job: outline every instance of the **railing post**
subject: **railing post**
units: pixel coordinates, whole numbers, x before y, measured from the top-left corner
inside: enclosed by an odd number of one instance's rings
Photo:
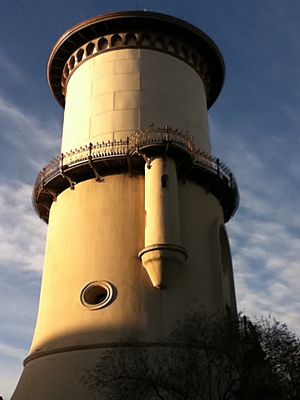
[[[89,159],[93,158],[92,157],[91,152],[92,154],[92,149],[93,145],[90,141],[89,146]]]
[[[219,158],[216,159],[217,169],[217,175],[220,176],[220,162]]]
[[[61,153],[60,160],[60,168],[62,172],[63,170],[63,165],[64,155],[65,154]]]
[[[44,186],[45,178],[46,172],[45,174],[46,170],[46,167],[43,167],[41,175],[42,177],[41,181],[41,185],[42,189]]]

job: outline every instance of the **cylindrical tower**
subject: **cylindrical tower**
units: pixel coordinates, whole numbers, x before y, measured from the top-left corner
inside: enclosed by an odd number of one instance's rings
[[[135,11],[108,14],[87,20],[66,32],[55,45],[48,64],[48,80],[54,96],[65,109],[61,154],[43,169],[36,180],[33,196],[34,207],[41,218],[49,223],[38,317],[31,349],[13,399],[66,399],[79,400],[92,398],[80,380],[86,368],[91,368],[105,349],[115,347],[132,336],[149,346],[164,339],[191,308],[209,313],[236,313],[236,307],[230,251],[224,223],[234,214],[238,204],[238,193],[235,179],[227,167],[211,154],[206,110],[214,103],[222,87],[224,76],[223,59],[215,44],[200,30],[183,21],[162,14]]]

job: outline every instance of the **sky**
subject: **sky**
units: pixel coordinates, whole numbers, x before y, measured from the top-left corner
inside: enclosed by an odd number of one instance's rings
[[[213,153],[232,169],[238,181],[241,199],[239,211],[227,225],[232,249],[238,309],[252,317],[271,314],[300,336],[300,215],[299,211],[300,181],[299,157],[300,147],[300,2],[296,0],[161,0],[109,1],[83,0],[14,0],[8,1],[0,0],[0,241],[0,395],[8,400],[22,371],[22,361],[28,353],[35,324],[47,226],[34,213],[31,203],[32,186],[39,170],[59,153],[63,111],[51,94],[46,79],[46,66],[51,49],[60,35],[75,24],[87,18],[107,12],[123,10],[144,10],[162,12],[185,20],[199,27],[213,39],[223,54],[226,66],[226,78],[222,93],[209,112],[209,120]]]

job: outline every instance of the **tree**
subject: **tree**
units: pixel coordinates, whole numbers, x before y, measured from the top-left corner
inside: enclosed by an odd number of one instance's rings
[[[279,381],[282,392],[284,394],[283,398],[286,400],[300,400],[300,341],[293,332],[289,331],[287,325],[281,323],[275,319],[271,319],[269,315],[269,318],[262,318],[256,322],[256,331],[267,362],[270,366],[274,374]]]
[[[164,342],[147,344],[135,339],[121,344],[114,349],[105,352],[95,368],[87,371],[83,378],[84,383],[96,396],[117,400],[152,400],[156,399],[165,400],[272,400],[299,400],[299,341],[285,326],[269,319],[262,319],[253,324],[247,317],[241,316],[237,319],[230,319],[218,316],[209,317],[198,314],[192,314],[176,326],[171,335]]]

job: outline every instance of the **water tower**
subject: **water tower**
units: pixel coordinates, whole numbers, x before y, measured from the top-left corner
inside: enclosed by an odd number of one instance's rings
[[[236,313],[236,305],[230,251],[224,224],[233,216],[238,204],[238,189],[232,173],[220,160],[211,155],[207,111],[219,95],[224,79],[223,59],[215,44],[199,29],[179,19],[157,13],[136,11],[106,14],[85,21],[66,32],[54,46],[48,64],[48,80],[53,94],[65,111],[60,154],[39,173],[34,189],[33,201],[36,212],[49,225],[37,323],[30,352],[24,363],[24,370],[12,400],[89,399],[89,395],[80,380],[85,369],[92,367],[107,348],[117,347],[130,337],[136,337],[148,346],[164,339],[191,308],[209,313]]]

